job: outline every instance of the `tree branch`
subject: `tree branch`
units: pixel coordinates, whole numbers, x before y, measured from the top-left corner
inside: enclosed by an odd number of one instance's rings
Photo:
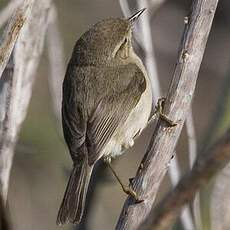
[[[43,46],[44,38],[47,25],[47,18],[50,1],[44,0],[32,1],[31,4],[33,3],[31,13],[18,38],[13,55],[13,67],[11,73],[11,77],[7,78],[4,74],[0,81],[0,119],[1,117],[0,124],[0,189],[4,202],[6,202],[9,182],[10,171],[12,163],[14,151],[14,148],[21,125],[25,118],[26,114],[32,91],[32,86],[35,78],[36,72]]]
[[[55,115],[58,122],[58,127],[60,131],[61,129],[61,111],[62,91],[62,84],[64,77],[65,72],[64,61],[64,57],[63,44],[62,40],[58,26],[58,22],[57,11],[55,4],[53,3],[51,8],[50,10],[49,19],[49,23],[47,31],[48,56],[50,64],[50,76],[48,79],[50,91],[52,96],[53,106],[53,110]]]
[[[179,52],[178,58],[174,72],[173,79],[165,102],[164,113],[171,119],[178,122],[178,125],[174,128],[168,128],[164,121],[159,120],[156,129],[152,138],[150,144],[137,172],[137,174],[131,186],[133,187],[139,197],[145,201],[136,205],[135,202],[131,197],[128,197],[124,205],[123,209],[116,227],[116,229],[138,229],[142,221],[144,221],[149,214],[154,202],[158,190],[162,180],[167,171],[168,166],[185,120],[188,111],[191,105],[191,101],[194,93],[198,73],[203,56],[207,40],[211,27],[218,0],[212,0],[208,1],[202,0],[195,0],[190,14],[188,23],[186,26]]]
[[[17,0],[15,1],[10,1],[0,12],[0,28],[4,25],[11,16],[15,10],[19,7],[24,0]]]
[[[191,105],[189,112],[187,113],[187,117],[185,122],[186,126],[186,130],[188,139],[188,145],[189,157],[190,169],[192,168],[197,157],[197,143],[195,131],[194,122],[192,111],[192,107]],[[201,219],[200,200],[200,193],[198,192],[195,197],[192,204],[195,223],[196,229],[200,229],[201,223]]]
[[[172,226],[172,224],[175,219],[179,214],[182,206],[188,202],[192,200],[197,190],[203,186],[214,176],[222,169],[225,167],[230,160],[230,128],[219,140],[219,141],[210,148],[203,154],[199,154],[199,156],[194,165],[193,169],[188,174],[184,176],[174,190],[168,194],[158,206],[153,210],[148,218],[148,222],[146,222],[144,229],[149,229],[150,227],[155,230],[159,230],[168,229]]]
[[[16,11],[10,20],[4,32],[0,42],[0,78],[8,62],[10,56],[15,44],[18,37],[19,33],[25,22],[29,13],[30,13],[33,0],[25,0],[22,4]]]
[[[157,69],[157,64],[155,55],[155,51],[153,43],[151,27],[150,20],[151,22],[150,14],[153,15],[156,11],[166,0],[162,0],[154,1],[150,2],[146,0],[138,0],[137,5],[138,9],[147,8],[147,9],[151,8],[151,13],[148,9],[138,21],[137,25],[134,29],[135,38],[138,37],[138,43],[144,51],[144,61],[151,83],[153,94],[153,104],[155,105],[160,97],[162,97],[160,84],[159,77]],[[171,182],[172,186],[175,187],[179,180],[181,174],[178,161],[176,154],[169,168],[169,175]],[[185,207],[182,213],[181,220],[185,230],[194,229],[191,213],[189,207]],[[122,0],[120,3],[123,14],[127,17],[131,15],[128,4],[127,0]],[[190,119],[187,123],[191,125],[186,127],[190,130],[190,126],[194,131],[193,124],[193,120]],[[192,117],[193,116],[188,116],[187,119]],[[190,138],[189,140],[189,147],[190,145]]]

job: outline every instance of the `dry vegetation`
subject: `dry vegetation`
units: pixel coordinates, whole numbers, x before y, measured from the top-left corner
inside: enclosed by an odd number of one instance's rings
[[[119,169],[122,177],[132,177],[140,165],[132,185],[144,202],[136,205],[128,196],[121,212],[124,196],[108,175],[106,167],[101,163],[97,168],[91,185],[86,207],[86,217],[78,229],[126,229],[168,229],[172,228],[189,230],[198,229],[213,229],[224,230],[230,228],[228,207],[230,202],[230,187],[226,177],[229,173],[230,148],[229,129],[230,125],[229,61],[229,46],[230,32],[226,25],[226,21],[230,21],[228,13],[230,6],[227,0],[220,2],[215,18],[214,17],[218,0],[209,0],[179,1],[172,2],[164,0],[156,1],[147,0],[133,1],[80,1],[24,0],[11,0],[0,4],[0,131],[0,190],[3,200],[0,212],[3,229],[8,225],[13,229],[56,229],[55,221],[58,208],[67,178],[70,161],[66,152],[60,125],[61,85],[66,65],[75,41],[90,25],[104,17],[128,16],[138,8],[146,7],[148,10],[136,27],[134,33],[136,50],[141,55],[150,76],[154,91],[153,100],[154,104],[161,95],[167,96],[163,112],[179,124],[173,128],[168,128],[164,122],[160,120],[149,127],[131,150],[126,155],[115,161],[115,168]],[[213,18],[214,26],[208,41]],[[6,211],[11,214],[6,222]],[[207,40],[207,50],[202,63]],[[172,186],[166,175],[168,171]],[[211,144],[218,139],[217,145]],[[186,129],[182,130],[185,122]],[[191,105],[193,97],[193,110]],[[120,218],[116,224],[120,212]]]

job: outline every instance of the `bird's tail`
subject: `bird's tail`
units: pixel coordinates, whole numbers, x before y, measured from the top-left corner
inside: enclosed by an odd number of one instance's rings
[[[61,206],[59,210],[57,220],[57,224],[60,225],[70,222],[76,224],[78,224],[81,220],[84,210],[86,196],[89,182],[92,171],[92,166],[91,168],[88,164],[87,159],[84,159],[84,160],[81,164],[77,165],[76,164],[72,170],[66,190],[64,196]]]

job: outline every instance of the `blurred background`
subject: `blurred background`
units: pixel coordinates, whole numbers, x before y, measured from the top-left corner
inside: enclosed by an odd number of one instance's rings
[[[8,206],[11,220],[13,224],[13,229],[22,230],[32,230],[73,229],[71,225],[61,226],[56,226],[56,217],[63,195],[72,163],[62,136],[62,132],[54,114],[51,95],[48,84],[49,73],[49,63],[47,55],[47,43],[46,43],[40,64],[38,69],[32,97],[27,116],[21,130],[17,146],[11,175]],[[230,76],[230,23],[230,4],[229,0],[220,1],[205,53],[198,79],[193,105],[193,111],[195,127],[199,150],[208,145],[230,124],[230,98],[229,94]],[[171,79],[184,26],[184,18],[189,12],[191,1],[166,1],[152,16],[150,7],[151,26],[158,72],[163,95],[166,95]],[[64,62],[66,66],[71,55],[73,47],[77,39],[91,26],[99,20],[110,17],[122,17],[122,12],[118,1],[112,0],[64,0],[55,0],[58,13],[59,28],[64,47]],[[114,229],[126,196],[121,190],[118,183],[107,169],[103,169],[99,174],[99,179],[93,191],[89,192],[94,194],[91,200],[90,210],[87,214],[87,226],[81,229]],[[122,179],[128,184],[128,179],[134,176],[140,161],[144,155],[150,136],[154,128],[154,124],[145,130],[142,136],[136,141],[135,146],[113,162],[114,166]],[[186,133],[183,131],[177,147],[177,153],[182,171],[186,173],[188,166],[188,149]],[[171,186],[169,180],[166,176],[161,189],[161,197],[165,194]],[[6,5],[8,1],[0,0],[0,9]],[[180,223],[178,222],[175,229],[180,229]],[[137,49],[141,55],[141,50]]]

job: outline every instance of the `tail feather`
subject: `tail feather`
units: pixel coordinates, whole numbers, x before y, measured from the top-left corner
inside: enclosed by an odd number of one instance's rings
[[[83,163],[79,165],[75,165],[73,169],[72,170],[71,174],[65,193],[61,206],[59,210],[57,220],[57,224],[60,225],[70,222],[76,224],[78,224],[81,220],[84,210],[86,196],[89,182],[92,171],[92,167],[88,166],[87,160],[83,160],[85,161]]]

